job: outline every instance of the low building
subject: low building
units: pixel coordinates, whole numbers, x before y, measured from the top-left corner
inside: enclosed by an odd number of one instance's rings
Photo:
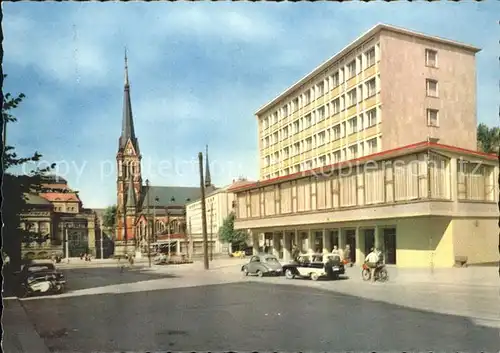
[[[87,252],[95,256],[95,235],[99,228],[96,215],[92,210],[84,208],[77,191],[70,188],[64,178],[53,175],[47,175],[42,181],[42,189],[39,194],[26,194],[27,203],[32,206],[29,211],[22,214],[20,227],[33,233],[39,241],[25,242],[22,248],[23,258],[47,258],[55,254],[66,255],[65,240],[69,239],[67,248],[69,257],[75,257]]]
[[[470,264],[488,263],[498,261],[498,209],[498,187],[496,183],[499,171],[495,156],[451,146],[426,141],[320,168],[229,189],[237,198],[235,208],[236,215],[235,228],[251,231],[254,251],[265,244],[266,239],[272,239],[271,251],[285,260],[290,259],[291,246],[296,245],[303,251],[331,251],[334,245],[344,248],[348,243],[351,247],[353,260],[357,263],[362,263],[370,248],[376,247],[382,250],[386,263],[404,267],[452,267],[458,258]]]
[[[205,195],[208,245],[209,252],[216,254],[227,254],[232,250],[229,244],[221,242],[218,235],[219,229],[223,224],[225,220],[233,209],[233,204],[235,200],[235,195],[227,190],[228,189],[252,183],[244,179],[236,180],[230,185],[210,192]],[[194,256],[199,255],[203,255],[202,211],[201,208],[201,199],[199,199],[186,205],[186,218],[188,230],[192,246],[192,253]]]

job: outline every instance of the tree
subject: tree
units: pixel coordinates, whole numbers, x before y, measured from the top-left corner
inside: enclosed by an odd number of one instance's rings
[[[4,175],[3,180],[3,205],[2,210],[3,230],[2,234],[3,250],[10,258],[12,270],[19,270],[21,263],[21,253],[22,243],[29,243],[33,241],[37,241],[41,242],[47,239],[43,236],[20,228],[22,214],[30,211],[31,207],[27,202],[27,194],[41,191],[42,176],[56,165],[54,164],[47,168],[41,169],[38,168],[27,174],[16,174],[7,172],[8,168],[21,166],[27,163],[39,161],[42,155],[36,152],[31,156],[27,157],[18,157],[13,146],[7,146],[5,141],[7,124],[16,122],[17,118],[11,112],[20,105],[26,96],[22,93],[14,97],[8,92],[3,98],[2,110],[3,134],[3,141],[4,153],[2,158]],[[1,84],[8,75],[3,75]]]
[[[478,125],[477,132],[477,137],[478,149],[483,152],[488,153],[498,153],[500,145],[500,128],[496,127],[489,127],[485,124],[482,123]]]
[[[226,243],[230,243],[234,249],[246,244],[248,237],[248,233],[244,231],[240,230],[235,230],[234,225],[235,215],[232,211],[226,218],[223,223],[223,224],[219,229],[219,239]]]
[[[103,216],[103,226],[111,230],[113,234],[116,226],[117,212],[117,206],[115,205],[111,205],[113,206],[108,206],[105,210]]]

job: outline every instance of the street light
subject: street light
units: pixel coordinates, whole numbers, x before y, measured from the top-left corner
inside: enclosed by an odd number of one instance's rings
[[[69,225],[65,224],[65,239],[66,237],[65,246],[66,258],[66,262],[69,263],[69,231],[68,226]]]
[[[168,240],[168,254],[169,260],[170,262],[171,254],[171,231],[170,227],[171,223],[170,218],[168,207],[167,205],[167,216],[168,224],[167,222]],[[170,200],[171,203],[175,202],[175,197],[172,196]]]
[[[210,205],[210,261],[213,261],[213,200]]]
[[[153,237],[152,235],[153,242],[156,242],[157,237],[156,222],[156,207],[160,200],[158,196],[156,196],[155,199],[155,204],[153,207]]]
[[[101,237],[100,246],[101,260],[104,259],[103,254],[103,221],[101,217],[100,222],[100,239]]]
[[[150,195],[149,180],[147,179],[146,178],[147,196],[147,214],[146,218],[147,222],[147,235],[146,233],[147,240],[147,244],[148,264],[150,268],[151,266],[151,257],[150,250],[151,252],[150,240],[149,221],[149,211],[150,199]]]

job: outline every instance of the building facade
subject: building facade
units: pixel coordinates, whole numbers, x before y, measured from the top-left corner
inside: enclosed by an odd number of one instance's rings
[[[33,241],[24,243],[22,249],[23,258],[47,258],[57,254],[66,256],[66,249],[65,242],[68,241],[68,257],[77,257],[83,253],[96,254],[96,232],[100,231],[99,223],[96,214],[92,210],[84,208],[77,191],[70,188],[63,177],[49,175],[43,178],[41,193],[26,195],[27,202],[30,206],[29,210],[21,215],[21,229],[27,230],[34,235]]]
[[[252,182],[241,179],[233,182],[232,184],[223,188],[216,189],[206,195],[206,214],[207,226],[208,250],[214,254],[227,254],[232,251],[231,244],[224,243],[219,238],[218,233],[228,215],[233,211],[234,203],[236,200],[234,193],[227,191],[231,188],[248,184]],[[202,220],[201,199],[199,199],[186,205],[186,218],[192,249],[192,256],[203,255],[203,241]]]
[[[259,110],[256,114],[258,120],[260,165],[260,182],[230,189],[237,196],[235,228],[247,230],[252,234],[254,253],[268,248],[282,259],[289,260],[292,247],[297,246],[302,252],[331,251],[335,245],[343,249],[350,245],[352,259],[360,265],[372,246],[383,251],[385,263],[406,267],[450,267],[457,263],[477,264],[498,261],[497,240],[498,167],[494,156],[477,152],[477,136],[475,56],[479,49],[468,45],[381,24],[373,28]]]
[[[256,112],[258,124],[260,167],[260,179],[268,179],[291,174],[426,140],[476,150],[476,85],[475,54],[480,50],[472,46],[381,24],[371,29]]]
[[[303,252],[314,251],[331,251],[334,245],[344,248],[348,243],[352,250],[353,259],[358,263],[362,263],[370,248],[375,246],[383,252],[386,263],[406,267],[451,267],[459,259],[466,259],[468,265],[498,261],[498,243],[497,208],[498,196],[496,156],[430,142],[422,142],[322,168],[230,189],[237,196],[235,228],[249,230],[252,234],[253,245],[256,252],[263,246],[267,239],[271,239],[272,251],[285,260],[289,260],[292,246],[296,244]]]

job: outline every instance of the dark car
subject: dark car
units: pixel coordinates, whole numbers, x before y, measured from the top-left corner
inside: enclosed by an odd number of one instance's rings
[[[18,273],[19,285],[19,292],[20,296],[25,296],[39,292],[44,293],[62,293],[66,284],[66,280],[63,274],[57,270],[52,262],[40,262],[38,263],[31,263],[23,266],[22,270]],[[50,282],[50,289],[45,289],[46,287],[39,284],[43,282]]]
[[[284,265],[283,268],[286,278],[291,279],[298,277],[305,277],[310,278],[313,280],[317,280],[321,277],[327,277],[333,279],[338,279],[340,275],[345,274],[345,267],[339,255],[333,254],[306,254],[300,255],[296,260],[291,263]]]
[[[279,261],[275,256],[267,254],[259,254],[251,257],[250,262],[242,266],[241,271],[246,275],[252,274],[257,275],[261,277],[265,275],[282,275],[282,266]]]

